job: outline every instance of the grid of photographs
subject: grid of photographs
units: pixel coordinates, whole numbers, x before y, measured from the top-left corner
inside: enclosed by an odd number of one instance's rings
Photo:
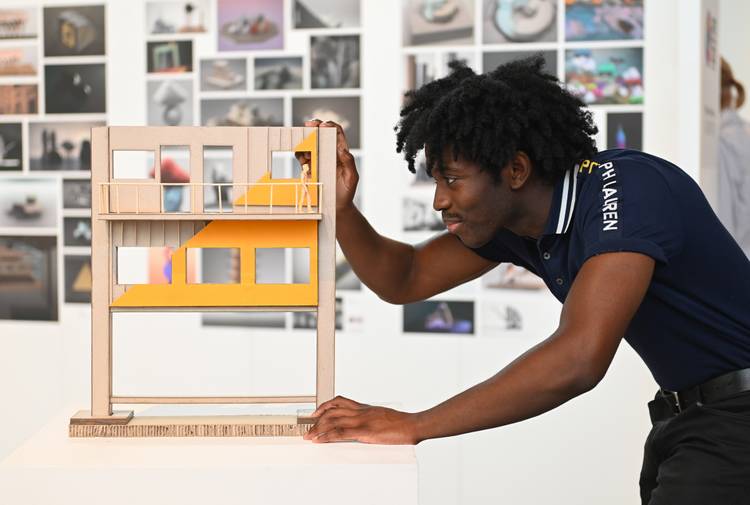
[[[643,74],[644,17],[643,0],[521,0],[511,2],[502,0],[402,0],[403,92],[411,90],[449,74],[449,62],[459,60],[477,72],[490,71],[507,62],[538,54],[543,57],[546,72],[554,75],[592,110],[599,132],[596,139],[598,149],[642,149],[645,78]],[[471,304],[478,303],[476,327],[481,335],[514,330],[521,328],[524,312],[534,309],[528,302],[513,302],[521,294],[522,300],[532,300],[535,292],[544,292],[544,282],[534,274],[519,266],[503,264],[482,276],[459,295],[460,301],[427,302],[403,309],[404,332],[413,333],[463,333],[445,321],[457,320],[453,304]],[[405,241],[412,243],[422,242],[443,229],[440,215],[432,208],[433,186],[423,158],[417,160],[417,170],[403,196],[402,231]],[[474,325],[467,308],[462,318]]]
[[[90,211],[91,127],[106,125],[106,49],[107,45],[106,8],[103,4],[88,4],[38,5],[0,9],[0,77],[4,78],[0,90],[0,299],[0,319],[56,321],[60,303],[89,303],[91,288],[90,257],[91,235]],[[62,283],[63,297],[58,301],[58,287]]]

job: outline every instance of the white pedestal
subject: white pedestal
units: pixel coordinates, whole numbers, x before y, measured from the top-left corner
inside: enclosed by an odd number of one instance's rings
[[[70,411],[66,411],[55,418],[0,463],[0,503],[18,505],[56,505],[96,503],[104,505],[135,504],[225,505],[244,504],[327,504],[417,505],[418,485],[416,457],[413,446],[384,446],[350,443],[316,444],[297,438],[202,438],[70,439],[67,434]]]

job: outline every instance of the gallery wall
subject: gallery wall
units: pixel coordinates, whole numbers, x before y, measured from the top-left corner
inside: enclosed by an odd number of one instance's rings
[[[345,124],[362,175],[356,203],[381,234],[416,244],[443,228],[431,207],[431,188],[421,175],[413,176],[395,150],[394,128],[404,90],[445,73],[449,59],[462,58],[479,72],[518,55],[541,51],[548,59],[550,71],[571,82],[591,104],[602,133],[596,139],[601,148],[627,144],[679,161],[676,134],[666,127],[678,110],[669,71],[658,62],[676,58],[676,0],[648,3],[644,18],[627,9],[620,14],[636,22],[626,38],[614,33],[565,36],[571,20],[564,1],[544,1],[546,19],[519,35],[497,20],[494,0],[456,0],[457,11],[431,28],[418,9],[422,2],[335,0],[196,0],[188,12],[182,1],[49,2],[20,3],[29,13],[29,37],[0,39],[0,50],[26,63],[0,78],[0,107],[5,107],[3,86],[14,86],[11,97],[38,97],[19,102],[30,108],[0,115],[7,165],[0,167],[0,245],[10,261],[21,253],[35,261],[0,285],[0,375],[5,401],[23,415],[3,419],[3,431],[17,434],[0,441],[0,457],[56,410],[84,408],[89,400],[89,310],[87,306],[88,206],[85,132],[93,125],[297,125],[310,116],[333,118]],[[555,330],[561,305],[526,271],[505,266],[426,303],[403,307],[388,305],[360,284],[341,257],[337,264],[337,392],[367,402],[388,404],[410,411],[427,408],[491,375]],[[644,404],[655,385],[632,349],[623,344],[604,383],[593,392],[539,418],[515,426],[419,445],[420,491],[424,503],[536,503],[540,501],[630,503],[637,497],[636,477],[648,420]],[[314,335],[308,318],[291,316],[130,314],[114,319],[115,392],[131,394],[296,394],[309,392],[314,384]],[[79,38],[59,38],[66,19]],[[439,32],[452,22],[458,25],[448,39]],[[251,5],[247,24],[241,21],[241,9]],[[654,32],[663,44],[652,44]]]

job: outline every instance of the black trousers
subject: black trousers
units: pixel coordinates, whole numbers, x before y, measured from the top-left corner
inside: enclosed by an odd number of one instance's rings
[[[653,425],[645,445],[643,466],[640,477],[640,489],[642,505],[750,505],[750,391],[736,396],[704,405],[693,405],[677,415],[670,414],[666,401],[659,396],[649,404]]]

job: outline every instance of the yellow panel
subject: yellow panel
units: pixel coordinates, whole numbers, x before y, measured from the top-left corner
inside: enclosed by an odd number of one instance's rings
[[[111,305],[121,307],[183,307],[302,306],[316,306],[318,302],[318,264],[317,221],[212,221],[172,255],[172,284],[132,286]],[[255,248],[294,248],[310,249],[310,284],[255,284]],[[186,284],[186,252],[186,248],[240,248],[240,283],[231,285],[221,284]]]
[[[234,205],[239,206],[247,205],[256,206],[276,205],[285,206],[294,206],[296,201],[295,196],[295,190],[299,186],[287,185],[278,185],[273,187],[273,198],[271,202],[271,186],[252,186],[247,193],[235,200]],[[293,152],[304,152],[309,151],[311,155],[311,182],[318,182],[318,160],[317,131],[314,131],[300,143],[294,147]],[[265,174],[256,182],[265,183],[298,183],[300,178],[280,179],[272,179],[270,166]],[[317,186],[310,186],[311,206],[317,206],[318,193]]]

